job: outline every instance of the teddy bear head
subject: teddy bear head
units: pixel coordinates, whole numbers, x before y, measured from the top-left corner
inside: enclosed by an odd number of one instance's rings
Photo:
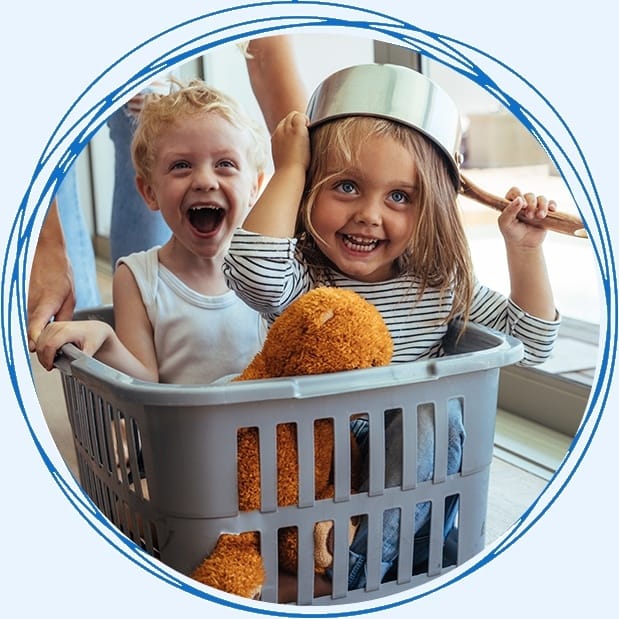
[[[276,319],[270,328],[261,350],[238,379],[243,380],[258,378],[311,375],[389,365],[393,352],[393,341],[380,313],[375,307],[353,291],[329,287],[320,287],[310,291],[297,299]]]

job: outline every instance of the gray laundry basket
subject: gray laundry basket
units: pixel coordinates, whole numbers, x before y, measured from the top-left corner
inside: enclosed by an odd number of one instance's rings
[[[445,340],[446,357],[333,374],[200,386],[166,385],[137,381],[81,353],[76,347],[67,344],[58,360],[79,467],[80,484],[105,516],[143,550],[182,573],[189,574],[211,550],[221,532],[258,531],[268,579],[262,594],[263,601],[277,601],[277,532],[280,527],[295,526],[299,535],[298,604],[323,604],[357,602],[395,593],[433,579],[483,550],[489,473],[492,458],[499,368],[521,359],[523,346],[517,339],[471,324],[459,340],[451,329]],[[412,522],[416,504],[431,501],[430,535],[424,542],[424,561],[420,562],[418,543],[406,526],[402,527],[398,565],[390,581],[381,583],[379,571],[383,511],[399,507],[402,522]],[[253,512],[237,511],[236,436],[239,427],[257,427],[260,434],[262,510]],[[281,508],[277,506],[275,444],[276,426],[288,422],[296,423],[299,440],[299,506]],[[325,418],[333,419],[335,438],[334,499],[315,500],[313,485],[313,421]],[[334,570],[331,595],[315,597],[313,587],[313,532],[315,522],[334,521]],[[347,592],[349,518],[366,514],[369,522],[367,587]],[[369,491],[351,495],[350,419],[362,412],[369,422]],[[434,407],[435,446],[434,478],[426,482],[416,482],[417,408],[422,404]],[[403,471],[401,487],[384,487],[384,434],[385,416],[395,411],[402,413]],[[466,433],[461,472],[447,476],[447,402],[452,398],[461,402]],[[457,530],[444,541],[443,528],[446,499],[458,496]],[[97,318],[112,323],[112,308],[105,307],[80,313],[76,318]],[[124,431],[129,452],[122,454],[120,436]]]

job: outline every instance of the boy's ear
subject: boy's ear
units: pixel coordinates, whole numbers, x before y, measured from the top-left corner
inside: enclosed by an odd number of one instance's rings
[[[265,179],[265,175],[264,172],[259,172],[256,178],[256,181],[252,189],[250,197],[250,209],[254,205],[258,198],[262,189],[263,183]]]
[[[140,194],[143,198],[146,204],[150,210],[155,211],[159,210],[159,209],[155,194],[151,184],[147,183],[144,177],[136,176],[136,186]]]

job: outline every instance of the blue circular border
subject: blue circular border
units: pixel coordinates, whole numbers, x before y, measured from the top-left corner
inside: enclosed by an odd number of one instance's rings
[[[215,11],[177,25],[135,47],[95,79],[69,109],[49,139],[14,219],[3,263],[0,297],[0,321],[6,362],[13,389],[32,438],[46,466],[63,493],[98,534],[139,566],[171,585],[192,594],[229,607],[274,616],[341,617],[385,610],[426,596],[466,576],[508,549],[549,509],[571,478],[593,440],[607,397],[616,359],[617,285],[614,261],[608,231],[591,173],[575,138],[556,110],[533,85],[495,58],[466,43],[428,31],[381,13],[344,4],[312,1],[255,3]],[[258,608],[218,598],[178,578],[176,573],[145,554],[105,519],[89,498],[64,479],[42,446],[29,419],[20,391],[21,380],[16,371],[16,355],[28,357],[25,328],[26,320],[26,263],[35,220],[41,217],[65,172],[103,123],[111,111],[139,86],[146,84],[157,74],[223,44],[289,29],[304,29],[309,27],[366,30],[371,36],[411,48],[471,79],[494,96],[534,134],[562,175],[583,216],[601,275],[606,328],[600,343],[603,354],[584,418],[570,449],[572,458],[566,458],[545,490],[497,545],[488,549],[468,569],[447,580],[441,579],[433,588],[390,603],[388,599],[376,600],[377,606],[350,611],[297,613]],[[201,34],[155,58],[75,118],[75,113],[109,74],[139,53],[147,52],[169,35],[193,31],[198,26]],[[500,80],[518,84],[518,92],[533,97],[535,107],[545,112],[545,124],[528,108],[504,91]],[[271,15],[256,17],[256,11],[267,11]]]

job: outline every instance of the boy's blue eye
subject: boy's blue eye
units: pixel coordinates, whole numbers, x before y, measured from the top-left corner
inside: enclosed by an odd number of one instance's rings
[[[236,167],[235,163],[233,161],[229,160],[223,160],[218,163],[219,168],[220,167],[232,168]]]
[[[179,162],[175,162],[172,166],[172,169],[184,169],[190,167],[189,163],[186,161],[177,161]]]

